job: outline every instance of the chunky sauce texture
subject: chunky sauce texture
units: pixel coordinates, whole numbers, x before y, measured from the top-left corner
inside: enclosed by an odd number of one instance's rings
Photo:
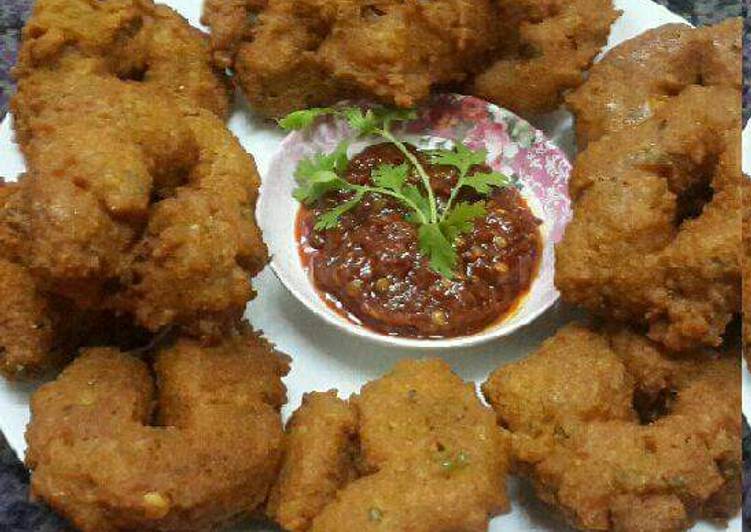
[[[330,304],[353,320],[381,333],[410,337],[431,338],[450,337],[473,334],[507,315],[529,288],[538,266],[541,247],[538,221],[515,188],[495,189],[486,202],[487,216],[477,220],[471,233],[460,236],[456,244],[459,260],[454,278],[450,280],[433,271],[426,258],[418,250],[417,229],[405,218],[409,211],[396,200],[370,194],[354,209],[343,216],[338,227],[323,231],[313,229],[317,216],[350,197],[352,193],[332,193],[311,208],[301,207],[297,222],[298,239],[302,259],[316,287]],[[405,159],[394,145],[385,143],[368,147],[350,161],[345,180],[360,184],[369,184],[371,171],[382,164],[400,165]],[[452,167],[433,165],[411,145],[430,177],[433,189],[439,201],[446,201],[457,178],[456,170]],[[464,201],[482,199],[466,188],[457,199]],[[477,166],[470,172],[489,171],[489,167]]]

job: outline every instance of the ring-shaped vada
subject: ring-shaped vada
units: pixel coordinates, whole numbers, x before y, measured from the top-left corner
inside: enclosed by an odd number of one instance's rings
[[[531,479],[538,497],[557,508],[571,525],[583,530],[686,530],[697,518],[729,518],[739,509],[741,488],[740,367],[736,353],[697,352],[675,356],[644,337],[622,328],[601,332],[571,324],[546,341],[538,351],[526,359],[497,369],[483,386],[485,396],[495,411],[500,425],[511,431],[514,472]]]
[[[147,364],[136,355],[105,347],[83,351],[54,381],[42,386],[31,398],[32,417],[26,435],[29,446],[26,459],[31,471],[31,492],[84,531],[135,530],[213,530],[252,514],[264,501],[275,478],[281,454],[283,433],[279,410],[287,395],[281,379],[288,371],[288,359],[247,328],[243,328],[213,347],[205,347],[191,339],[182,338],[155,353],[154,380]]]

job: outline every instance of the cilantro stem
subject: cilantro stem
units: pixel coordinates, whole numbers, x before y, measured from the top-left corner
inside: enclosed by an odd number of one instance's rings
[[[403,196],[389,190],[377,187],[373,187],[361,185],[357,185],[349,183],[347,187],[358,192],[378,194],[389,196],[394,198],[412,208],[419,216],[421,223],[429,223],[420,209],[414,202]]]
[[[421,164],[414,154],[408,150],[404,144],[390,132],[387,128],[381,129],[375,131],[384,138],[394,144],[410,162],[415,168],[422,181],[423,185],[427,192],[430,208],[430,221],[423,219],[423,223],[438,223],[438,218],[436,200],[430,182],[430,178]]]
[[[450,211],[457,196],[460,190],[464,185],[463,181],[465,176],[463,175],[458,178],[457,183],[452,190],[449,198],[446,204],[440,217],[440,222],[444,221],[447,215]]]

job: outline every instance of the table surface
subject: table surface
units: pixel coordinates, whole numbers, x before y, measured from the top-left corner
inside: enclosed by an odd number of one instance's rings
[[[28,473],[8,446],[0,431],[0,530],[11,532],[33,531],[42,532],[64,529],[63,522],[45,507],[28,501]],[[0,121],[7,110],[8,101],[13,89],[10,70],[15,61],[21,29],[31,10],[33,0],[0,0]],[[697,25],[711,24],[728,17],[741,15],[741,4],[736,0],[656,0]],[[751,46],[744,46],[744,121],[751,113],[751,93],[748,82],[751,77]],[[743,12],[745,16],[751,0],[743,0]],[[748,33],[749,20],[746,16],[746,33]]]

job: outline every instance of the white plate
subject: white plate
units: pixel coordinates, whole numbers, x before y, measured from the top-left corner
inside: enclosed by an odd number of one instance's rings
[[[299,405],[303,392],[338,388],[342,397],[358,391],[362,384],[383,374],[400,358],[425,354],[404,348],[398,351],[377,346],[366,341],[346,336],[311,313],[283,288],[268,267],[254,280],[259,296],[248,307],[247,315],[255,327],[259,328],[284,351],[294,356],[292,371],[286,380],[289,401],[283,412],[285,417]],[[480,384],[494,368],[526,356],[564,323],[572,318],[571,312],[555,307],[529,326],[511,336],[490,344],[441,354],[461,377]],[[651,28],[667,23],[685,21],[665,8],[647,0],[615,0],[616,6],[625,12],[613,27],[609,44],[611,46]],[[229,126],[247,150],[254,154],[262,177],[282,135],[275,127],[265,125],[248,111],[246,106],[239,105],[230,120]],[[22,434],[29,417],[28,400],[33,387],[11,384],[0,378],[0,427],[12,447],[23,457],[26,445]],[[525,490],[520,490],[516,482],[511,481],[512,511],[491,521],[490,530],[550,530],[557,526],[548,516],[548,512]],[[0,126],[0,175],[12,178],[24,170],[23,162],[13,142],[10,120],[6,119]],[[535,123],[565,149],[570,149],[572,137],[570,117],[560,112]],[[166,0],[171,5],[196,25],[200,16],[202,0]],[[730,522],[729,530],[741,532],[741,520],[739,515]],[[717,528],[707,523],[699,523],[694,530],[709,531]]]

